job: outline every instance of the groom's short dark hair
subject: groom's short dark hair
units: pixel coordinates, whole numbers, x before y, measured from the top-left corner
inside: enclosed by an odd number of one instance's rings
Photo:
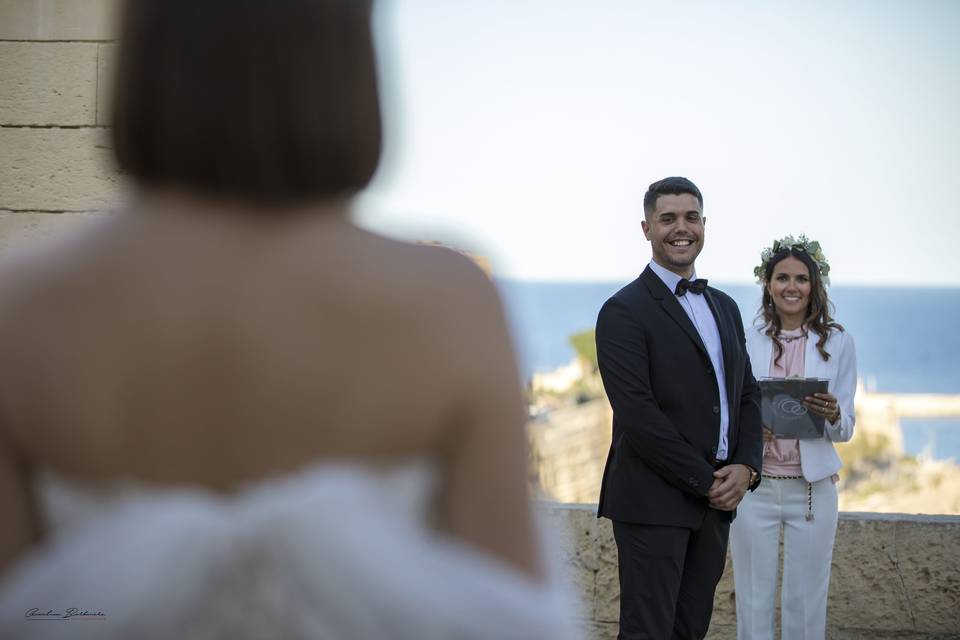
[[[668,177],[651,184],[645,194],[643,202],[645,217],[649,218],[654,211],[657,199],[662,195],[677,195],[687,193],[696,197],[701,208],[703,207],[703,198],[701,192],[693,182],[684,177]]]

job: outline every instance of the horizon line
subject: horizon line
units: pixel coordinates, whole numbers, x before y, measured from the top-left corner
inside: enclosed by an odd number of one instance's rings
[[[627,284],[640,275],[625,278],[612,277],[584,278],[556,278],[526,277],[507,274],[492,273],[492,280],[514,281],[529,284],[601,284],[620,283]],[[851,281],[830,284],[830,289],[851,287],[870,288],[923,289],[960,289],[960,282],[950,283],[923,282],[917,283],[877,282]],[[755,281],[718,279],[714,282],[727,286],[759,286]]]

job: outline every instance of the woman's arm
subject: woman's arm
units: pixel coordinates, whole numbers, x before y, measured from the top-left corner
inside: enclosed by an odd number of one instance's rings
[[[39,537],[39,527],[29,485],[29,478],[25,465],[19,456],[13,442],[0,423],[0,511],[3,515],[3,524],[0,528],[0,577]]]
[[[846,442],[852,439],[855,425],[855,411],[854,400],[857,383],[857,371],[855,347],[853,339],[849,332],[839,332],[839,339],[840,348],[834,356],[837,360],[837,373],[831,384],[831,390],[837,399],[839,416],[834,422],[826,421],[826,431],[830,440],[834,442]]]

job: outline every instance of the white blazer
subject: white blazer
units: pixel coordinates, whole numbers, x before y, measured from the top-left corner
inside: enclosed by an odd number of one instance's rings
[[[847,331],[832,330],[825,344],[825,348],[831,358],[825,362],[816,347],[819,336],[812,331],[806,341],[804,377],[829,378],[828,390],[837,397],[841,416],[835,424],[826,422],[823,439],[799,439],[803,477],[810,483],[829,477],[841,469],[842,463],[833,446],[833,442],[846,442],[852,439],[855,423],[854,399],[857,383],[856,353],[853,339]],[[755,378],[768,377],[773,353],[773,339],[763,334],[763,327],[754,326],[746,330],[746,344]]]

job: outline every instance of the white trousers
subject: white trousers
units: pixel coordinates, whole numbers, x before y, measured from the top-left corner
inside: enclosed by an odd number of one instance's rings
[[[782,525],[784,534],[784,560],[781,599],[781,640],[823,640],[826,636],[826,610],[832,554],[838,518],[838,496],[836,487],[829,477],[812,484],[812,520],[805,519],[808,507],[808,483],[802,479],[781,480],[764,478],[756,491],[747,494],[739,506],[730,533],[734,572],[738,640],[773,640],[775,636],[775,601],[779,564],[779,533]]]

